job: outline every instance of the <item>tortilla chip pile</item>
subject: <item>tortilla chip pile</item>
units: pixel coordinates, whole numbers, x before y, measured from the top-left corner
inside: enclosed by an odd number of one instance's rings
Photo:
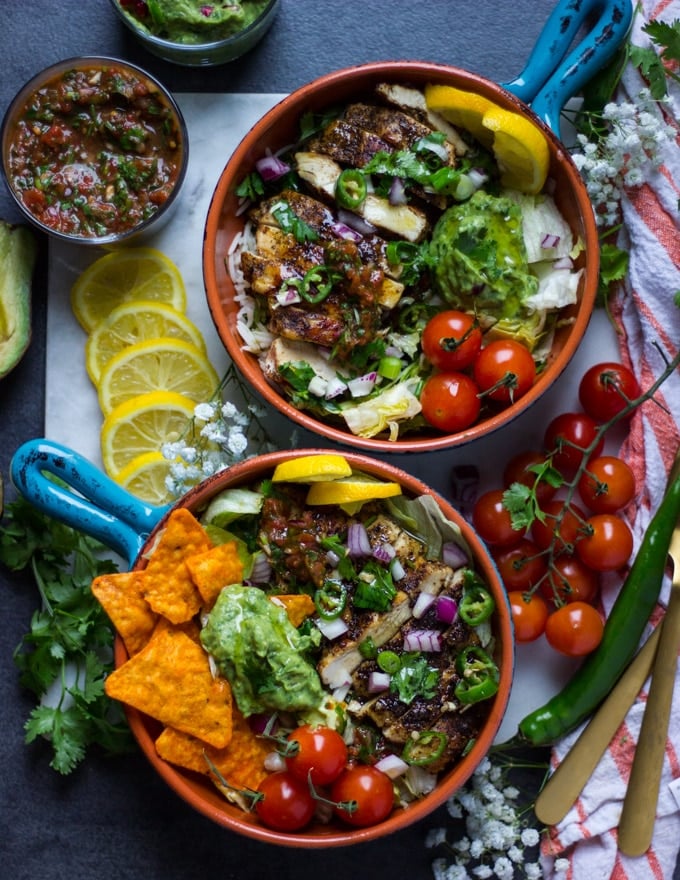
[[[133,707],[160,722],[164,728],[155,743],[160,758],[181,767],[211,776],[211,763],[226,781],[237,789],[256,788],[267,774],[263,762],[272,747],[256,736],[234,703],[229,682],[213,672],[199,636],[198,613],[209,611],[223,588],[243,581],[244,571],[235,541],[214,545],[200,523],[187,509],[180,508],[172,511],[144,570],[102,575],[93,581],[92,590],[125,644],[130,658],[106,678],[106,695]],[[310,596],[280,596],[272,600],[283,604],[296,627],[314,610]]]

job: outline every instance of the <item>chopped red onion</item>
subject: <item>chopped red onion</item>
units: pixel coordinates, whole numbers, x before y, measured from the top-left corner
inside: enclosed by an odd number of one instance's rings
[[[467,554],[461,546],[454,541],[446,542],[442,545],[442,561],[453,569],[457,569],[467,564],[468,560]]]
[[[290,171],[290,166],[284,162],[277,156],[268,155],[262,158],[255,163],[256,168],[263,180],[268,181],[276,180]]]
[[[410,765],[406,773],[411,790],[418,796],[422,796],[427,794],[435,788],[437,783],[437,775],[428,771],[423,767],[415,765]]]
[[[332,696],[335,702],[342,702],[348,694],[352,684],[351,681],[346,681],[341,685],[335,688],[332,692]]]
[[[436,143],[436,142],[424,139],[420,139],[417,143],[419,149],[427,150],[435,154],[441,159],[443,163],[448,163],[449,157],[448,152],[444,144]]]
[[[296,288],[289,286],[276,292],[275,298],[278,303],[283,306],[301,302],[301,296]]]
[[[352,558],[359,558],[371,555],[372,550],[367,531],[363,523],[358,522],[349,524],[347,536],[348,555]]]
[[[252,731],[257,734],[268,733],[275,733],[280,727],[276,713],[254,713],[248,717],[248,724]]]
[[[317,397],[325,397],[328,383],[321,375],[315,375],[310,381],[307,389],[309,393]]]
[[[545,249],[549,249],[557,247],[561,239],[559,235],[548,233],[546,233],[543,237],[541,241],[541,248]]]
[[[387,775],[390,779],[394,779],[406,773],[410,766],[398,756],[394,754],[390,753],[378,761],[375,765],[376,768]]]
[[[468,171],[467,175],[472,184],[477,189],[484,185],[488,179],[488,175],[482,168],[473,168]]]
[[[348,226],[352,229],[364,235],[369,235],[377,232],[376,227],[366,221],[362,218],[352,212],[341,209],[338,212],[338,221]]]
[[[402,179],[395,177],[392,181],[390,188],[388,197],[390,204],[394,206],[406,204],[407,200],[405,185]]]
[[[261,550],[253,555],[253,566],[248,580],[255,584],[261,584],[268,583],[272,574],[272,567],[266,555]]]
[[[448,625],[452,624],[457,615],[458,607],[456,600],[452,597],[448,596],[438,596],[436,603],[436,611],[438,619]]]
[[[326,554],[326,562],[333,567],[337,567],[340,561],[340,557],[335,551],[329,550]]]
[[[325,396],[327,400],[333,399],[343,393],[347,390],[347,383],[337,377],[333,377],[328,380]]]
[[[401,562],[398,557],[395,557],[392,562],[390,568],[390,572],[394,581],[399,581],[403,579],[406,575],[406,570]]]
[[[316,625],[320,632],[328,639],[332,641],[347,632],[348,627],[342,617],[337,617],[328,621],[320,618],[316,620]]]
[[[372,554],[375,559],[384,564],[388,564],[396,556],[396,552],[393,546],[387,542],[383,544],[380,544],[375,547]]]
[[[437,630],[413,630],[404,635],[403,650],[406,651],[439,652],[442,648],[441,633]]]
[[[347,383],[351,396],[355,398],[364,396],[370,393],[373,389],[376,383],[377,377],[377,371],[372,371],[368,373],[351,380]]]
[[[425,592],[420,592],[414,605],[412,613],[414,618],[420,619],[432,605],[437,597],[434,594]]]
[[[368,683],[368,691],[373,694],[383,692],[389,688],[391,680],[391,676],[387,673],[376,670],[369,674]]]
[[[357,243],[361,241],[363,237],[361,233],[357,230],[352,228],[345,223],[337,222],[330,226],[332,231],[337,237],[338,237],[344,240],[348,240]]]

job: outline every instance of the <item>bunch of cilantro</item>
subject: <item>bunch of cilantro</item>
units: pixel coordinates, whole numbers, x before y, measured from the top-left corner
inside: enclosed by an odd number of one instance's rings
[[[14,661],[20,672],[20,682],[39,699],[25,724],[27,744],[42,736],[52,744],[51,768],[67,775],[84,759],[88,747],[95,744],[111,755],[131,751],[133,740],[120,708],[104,694],[104,680],[113,667],[113,630],[108,618],[89,588],[97,575],[117,571],[113,560],[101,558],[102,545],[81,533],[46,516],[22,498],[8,505],[0,532],[0,562],[12,571],[32,573],[41,601],[40,608],[33,613],[29,629],[15,649]]]

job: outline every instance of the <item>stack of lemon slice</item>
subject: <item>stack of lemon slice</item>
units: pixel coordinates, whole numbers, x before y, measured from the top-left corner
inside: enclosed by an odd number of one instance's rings
[[[118,483],[143,500],[159,504],[170,500],[165,485],[169,464],[160,452],[162,443],[180,439],[188,428],[196,403],[209,400],[219,386],[219,378],[208,358],[202,334],[186,315],[186,292],[179,270],[165,255],[155,249],[137,248],[111,252],[91,264],[76,281],[71,291],[71,305],[77,319],[88,335],[85,347],[87,372],[96,388],[104,419],[101,431],[102,460],[106,472]]]

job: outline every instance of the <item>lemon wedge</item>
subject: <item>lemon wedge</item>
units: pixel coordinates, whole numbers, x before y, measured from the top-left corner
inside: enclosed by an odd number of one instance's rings
[[[173,262],[160,251],[150,248],[131,248],[109,252],[90,265],[77,279],[71,290],[71,307],[78,321],[88,334],[120,303],[132,300],[150,300],[164,302],[183,312],[186,307],[186,291],[180,272]]]
[[[112,310],[92,331],[88,336],[85,347],[87,372],[93,383],[97,385],[103,368],[113,357],[124,348],[140,341],[162,337],[183,339],[205,352],[205,342],[199,329],[181,312],[175,308],[162,302],[137,300],[123,303]]]
[[[109,361],[102,371],[98,386],[99,404],[105,416],[122,402],[138,395],[156,391],[170,391],[181,394],[195,402],[206,401],[212,398],[219,385],[219,379],[205,353],[192,344],[179,339],[159,338],[139,342],[124,348]]]
[[[456,88],[448,85],[428,84],[425,89],[425,97],[428,109],[440,115],[455,126],[467,130],[485,146],[491,147],[493,136],[483,124],[483,117],[488,110],[496,106],[492,101],[477,93]]]
[[[152,451],[140,455],[131,460],[117,476],[116,482],[133,495],[143,501],[152,504],[161,505],[173,500],[166,486],[166,480],[169,470],[170,463],[159,451]]]
[[[108,474],[115,479],[123,468],[133,459],[148,452],[160,451],[162,444],[180,439],[185,433],[194,413],[194,402],[178,393],[159,391],[136,396],[119,404],[106,417],[102,425],[100,437],[103,465]]]
[[[351,477],[328,481],[312,482],[305,502],[310,505],[326,505],[335,504],[340,506],[348,513],[355,513],[364,502],[400,495],[402,491],[399,483],[363,479],[355,474]]]
[[[309,483],[343,477],[351,476],[352,472],[349,464],[343,456],[334,454],[317,454],[319,455],[300,456],[281,463],[276,467],[272,478],[272,482],[294,482]]]
[[[485,113],[482,120],[483,126],[493,134],[493,151],[501,172],[501,182],[504,187],[532,194],[540,192],[544,185],[548,174],[550,161],[548,142],[545,136],[536,125],[522,115],[497,107],[491,107]]]

